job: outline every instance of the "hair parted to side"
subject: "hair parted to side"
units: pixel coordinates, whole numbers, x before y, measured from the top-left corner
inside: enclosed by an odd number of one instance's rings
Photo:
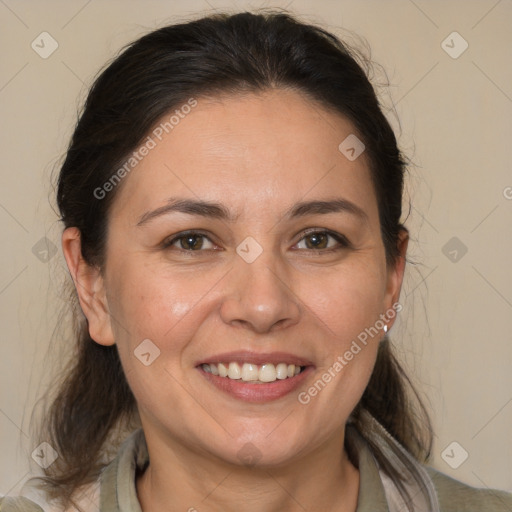
[[[72,137],[58,180],[57,201],[64,226],[80,229],[83,257],[92,266],[103,267],[109,209],[116,196],[118,186],[99,200],[93,192],[106,183],[164,115],[186,103],[190,98],[261,91],[272,88],[292,88],[349,120],[364,143],[378,202],[381,229],[388,265],[394,264],[399,256],[398,247],[399,235],[406,229],[401,222],[403,185],[405,164],[392,129],[381,110],[374,90],[363,67],[371,64],[332,34],[316,26],[303,23],[286,13],[266,10],[258,13],[215,14],[192,21],[168,26],[149,33],[125,48],[97,78],[89,93]],[[84,316],[76,306],[76,348],[68,371],[61,381],[41,431],[42,439],[48,441],[60,453],[57,461],[48,468],[45,481],[50,495],[67,500],[78,487],[94,481],[105,463],[105,452],[114,432],[122,432],[137,419],[136,404],[123,373],[116,347],[101,346],[91,339]],[[390,434],[422,462],[429,457],[432,437],[428,414],[393,354],[387,337],[380,346],[374,371],[362,398],[351,417],[364,437],[365,423],[359,411],[366,410],[387,428]],[[378,461],[391,477],[399,478],[374,445]]]

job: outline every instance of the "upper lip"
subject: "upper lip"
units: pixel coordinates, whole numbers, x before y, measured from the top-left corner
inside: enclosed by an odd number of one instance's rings
[[[314,364],[311,361],[293,354],[282,352],[272,352],[262,353],[247,351],[236,351],[234,352],[227,352],[210,356],[203,359],[196,364],[198,365],[212,363],[214,364],[236,362],[239,364],[248,363],[259,365],[270,363],[275,365],[282,363],[293,364],[297,366],[310,366]]]

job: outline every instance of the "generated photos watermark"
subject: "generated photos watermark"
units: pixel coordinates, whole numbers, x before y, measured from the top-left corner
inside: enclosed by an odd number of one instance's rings
[[[93,194],[96,199],[101,200],[119,184],[143,159],[151,150],[155,148],[165,135],[171,132],[191,111],[198,103],[196,99],[191,98],[178,109],[175,109],[174,113],[168,117],[167,121],[162,121],[157,127],[152,130],[151,134],[147,136],[143,143],[127,158],[123,166],[116,170],[106,182],[100,187],[94,189]]]
[[[328,383],[332,381],[355,356],[360,353],[363,347],[367,345],[369,341],[382,332],[382,331],[389,321],[395,318],[397,314],[404,308],[399,302],[395,302],[390,309],[380,315],[379,319],[375,322],[373,326],[366,328],[358,334],[357,339],[353,340],[349,348],[343,354],[338,356],[333,364],[306,390],[299,393],[297,398],[299,402],[304,405],[308,404],[317,394],[325,388]]]

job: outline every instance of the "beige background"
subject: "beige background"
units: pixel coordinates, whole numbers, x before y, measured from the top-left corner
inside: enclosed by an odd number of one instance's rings
[[[60,229],[51,205],[50,173],[66,147],[79,106],[96,71],[125,44],[153,28],[202,11],[288,5],[288,9],[341,35],[341,27],[357,32],[368,40],[375,60],[386,68],[391,84],[385,105],[395,104],[401,123],[400,143],[415,164],[410,170],[408,190],[414,206],[406,223],[414,236],[409,255],[416,264],[410,265],[401,299],[406,308],[391,333],[431,408],[436,434],[432,465],[451,476],[474,485],[512,489],[512,275],[510,269],[512,250],[512,66],[510,61],[512,10],[511,1],[342,0],[261,2],[207,0],[181,1],[28,1],[0,0],[0,110],[3,145],[0,163],[0,223],[2,247],[0,273],[1,356],[0,367],[0,494],[14,493],[27,476],[29,454],[35,447],[29,438],[31,410],[52,365],[45,357],[63,300],[59,289],[65,276],[60,249],[46,264],[39,241],[45,236],[59,247]],[[42,31],[50,33],[60,46],[51,56],[44,60],[30,46]],[[440,45],[455,30],[470,44],[466,51],[455,60]],[[461,445],[447,451],[452,465],[459,461],[465,449],[470,457],[455,470],[440,455],[454,440]],[[447,39],[452,52],[462,49],[461,40]],[[453,236],[457,246],[444,247]],[[462,258],[461,243],[468,249]]]

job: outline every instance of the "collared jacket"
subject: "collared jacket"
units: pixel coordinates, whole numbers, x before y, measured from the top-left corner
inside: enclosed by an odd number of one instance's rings
[[[102,472],[93,492],[80,502],[80,508],[87,512],[142,512],[136,493],[135,475],[137,471],[146,467],[148,463],[148,451],[142,430],[138,430],[129,437],[120,448],[116,457]],[[423,471],[433,490],[435,505],[425,505],[420,502],[413,507],[415,512],[432,512],[431,508],[436,507],[441,512],[512,512],[512,494],[503,491],[473,488],[429,467],[423,466]],[[356,512],[407,512],[404,503],[394,490],[391,480],[381,470],[368,444],[355,430],[349,428],[346,432],[347,439],[352,445],[360,475],[358,502]],[[33,495],[30,499],[26,497],[8,497],[0,498],[0,512],[56,512],[60,509],[49,506],[40,495]]]

